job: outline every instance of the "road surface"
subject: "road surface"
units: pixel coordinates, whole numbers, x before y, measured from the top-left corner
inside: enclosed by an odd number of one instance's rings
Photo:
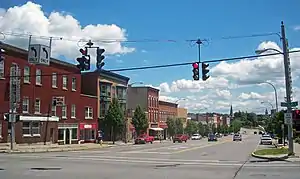
[[[173,143],[169,141],[165,141],[161,143],[138,145],[120,146],[98,150],[90,151],[59,152],[55,153],[15,154],[0,154],[0,179],[57,179],[62,178],[67,179],[82,178],[87,179],[91,178],[108,179],[164,179],[168,178],[173,179],[253,179],[266,179],[270,178],[275,179],[299,179],[300,175],[300,162],[266,162],[252,158],[250,154],[258,146],[259,136],[251,136],[244,136],[243,142],[232,142],[231,136],[223,138],[217,142],[207,142],[207,138],[199,141],[189,141],[186,143]]]

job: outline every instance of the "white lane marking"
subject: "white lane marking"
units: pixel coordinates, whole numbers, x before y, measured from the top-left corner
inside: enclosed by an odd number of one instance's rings
[[[116,159],[110,158],[112,159],[106,158],[93,158],[73,157],[65,157],[59,158],[47,157],[43,157],[43,158],[55,160],[77,160],[84,161],[82,160],[91,161],[98,161],[111,162],[125,165],[129,163],[137,163],[154,164],[158,165],[159,164],[168,164],[173,165],[177,164],[184,165],[199,165],[199,167],[204,166],[239,166],[242,164],[238,163],[220,163],[220,161],[216,162],[196,162],[198,161],[193,162],[175,161],[160,161],[142,160],[122,159]],[[247,164],[243,166],[246,167],[297,167],[298,169],[299,165],[297,164],[271,164],[273,165],[267,164]]]

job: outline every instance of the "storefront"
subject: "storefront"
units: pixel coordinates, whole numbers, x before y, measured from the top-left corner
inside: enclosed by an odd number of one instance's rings
[[[149,133],[150,136],[154,136],[155,139],[158,140],[160,135],[162,134],[160,133],[164,130],[163,129],[158,127],[158,123],[152,123],[154,124],[150,124]]]
[[[89,142],[95,142],[95,141],[97,138],[97,132],[98,126],[97,128],[97,123],[89,123],[91,124],[85,123],[80,123],[79,126],[80,134],[79,139],[80,137],[80,143]]]
[[[163,139],[165,140],[169,137],[167,131],[167,127],[168,129],[167,123],[163,122],[160,122],[159,125],[159,127],[163,129],[163,131],[161,131],[162,135],[163,135]]]
[[[78,124],[76,123],[61,123],[59,124],[58,125],[58,143],[62,145],[65,144],[77,144],[78,142]]]

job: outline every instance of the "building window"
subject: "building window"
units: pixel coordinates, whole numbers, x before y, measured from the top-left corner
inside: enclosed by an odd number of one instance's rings
[[[76,91],[76,78],[74,76],[72,79],[72,90],[75,91]]]
[[[66,75],[64,75],[63,78],[63,89],[67,89],[67,87],[68,79]]]
[[[37,85],[41,85],[42,83],[42,75],[41,77],[42,73],[40,69],[36,69],[36,83]]]
[[[103,101],[102,103],[101,101],[100,111],[101,109],[100,114],[100,116],[103,117],[105,117],[107,111],[109,107],[109,102],[107,102]]]
[[[57,86],[57,74],[56,73],[52,73],[52,87],[56,88]]]
[[[67,117],[67,106],[65,105],[63,106],[62,107],[62,118],[66,119]]]
[[[41,102],[39,98],[36,98],[35,103],[34,107],[35,105],[35,113],[38,113],[39,115],[40,111],[40,108]]]
[[[40,123],[36,121],[23,121],[23,125],[22,129],[23,133],[23,136],[40,136]]]
[[[85,119],[92,119],[93,117],[93,109],[90,107],[85,107]]]
[[[24,69],[24,79],[23,77],[24,83],[30,83],[30,67],[29,66],[25,66]]]
[[[4,65],[4,61],[3,59],[0,63],[0,78],[4,78],[4,73],[5,69]]]
[[[29,98],[28,97],[24,97],[23,100],[22,105],[22,109],[23,113],[29,113]]]
[[[56,116],[56,111],[57,107],[54,105],[52,105],[52,116]]]
[[[71,109],[71,118],[76,118],[76,105],[74,104],[72,104]]]

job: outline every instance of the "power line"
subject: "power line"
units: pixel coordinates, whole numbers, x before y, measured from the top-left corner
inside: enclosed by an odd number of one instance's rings
[[[137,70],[154,69],[171,67],[182,66],[191,65],[194,63],[199,63],[195,61],[193,62],[188,62],[172,64],[158,65],[151,66],[135,67],[122,68],[118,69],[105,70],[105,71],[112,72],[130,71]],[[229,58],[225,58],[213,60],[204,61],[201,63],[214,63],[224,61],[231,61],[236,60],[247,59],[263,57],[279,55],[282,55],[282,53],[270,53],[272,54],[253,55],[249,56],[245,56]],[[9,78],[12,77],[27,77],[46,76],[51,76],[54,74],[50,73],[52,74],[33,75],[27,75],[13,76],[7,75],[9,76],[4,76]],[[56,73],[57,76],[72,75],[78,75],[83,74],[78,72],[76,73]],[[290,53],[296,53],[300,52],[300,50],[295,50],[293,51],[288,52]]]
[[[11,36],[23,38],[27,38],[31,37],[32,38],[44,40],[52,38],[52,40],[58,40],[76,42],[87,42],[90,40],[97,43],[169,43],[190,42],[195,42],[199,39],[185,39],[181,40],[177,39],[147,39],[149,38],[139,39],[128,40],[126,39],[108,39],[110,38],[104,39],[84,39],[81,37],[68,38],[63,36],[59,37],[40,35],[36,35],[29,33],[25,33],[5,32],[0,32],[1,36],[5,37],[1,40],[5,40],[7,36]],[[262,37],[265,36],[278,35],[278,33],[261,33],[257,34],[244,35],[234,36],[228,36],[217,38],[207,38],[209,41],[218,40],[243,39],[248,38]]]

